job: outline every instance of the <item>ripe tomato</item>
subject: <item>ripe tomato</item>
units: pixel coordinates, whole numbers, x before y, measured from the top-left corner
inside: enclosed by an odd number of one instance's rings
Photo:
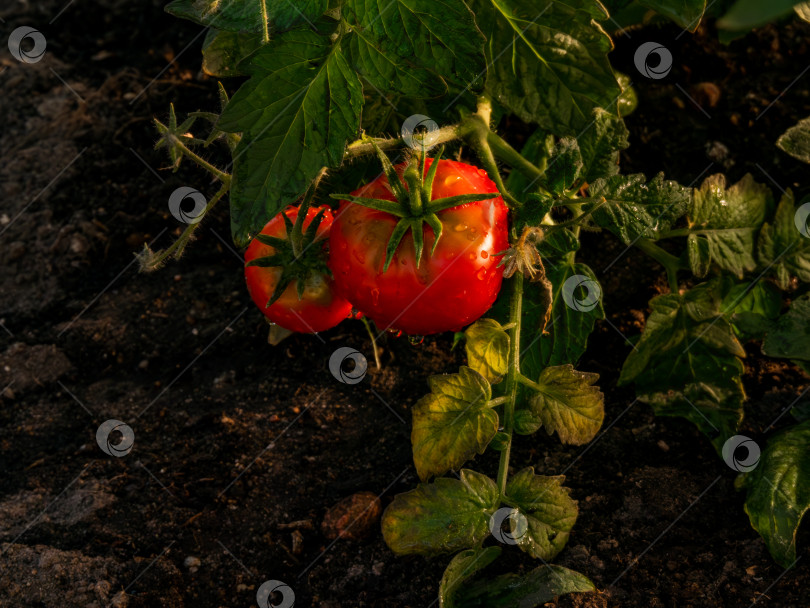
[[[338,292],[351,300],[357,309],[375,321],[381,329],[398,329],[410,334],[421,335],[458,330],[476,320],[491,307],[500,289],[503,275],[497,254],[508,249],[507,206],[499,197],[463,204],[436,213],[444,228],[434,253],[429,254],[435,240],[433,230],[426,224],[422,225],[425,253],[417,269],[415,262],[415,248],[411,231],[407,232],[399,245],[387,271],[383,272],[387,244],[399,219],[389,213],[342,200],[330,233],[330,265]],[[497,192],[497,188],[483,169],[452,160],[439,160],[430,200],[466,194]],[[351,194],[355,196],[396,201],[386,176],[383,175]],[[426,158],[425,171],[430,168],[433,158]],[[406,166],[402,164],[395,168],[400,175]]]
[[[352,307],[349,302],[335,293],[333,280],[324,271],[328,271],[323,260],[329,232],[333,217],[328,207],[308,208],[303,224],[304,231],[320,210],[324,212],[323,219],[318,227],[312,244],[293,265],[303,279],[294,278],[275,302],[268,308],[267,304],[281,279],[283,270],[280,266],[245,266],[245,275],[251,298],[269,320],[291,331],[309,333],[330,329],[349,316]],[[290,254],[292,250],[286,250],[289,245],[274,247],[254,238],[245,252],[245,264],[268,256]],[[287,228],[281,212],[268,222],[261,232],[263,236],[288,239]],[[283,213],[293,222],[297,216],[297,207],[288,207]],[[304,280],[303,298],[298,299],[298,280]],[[319,258],[322,269],[318,270]]]

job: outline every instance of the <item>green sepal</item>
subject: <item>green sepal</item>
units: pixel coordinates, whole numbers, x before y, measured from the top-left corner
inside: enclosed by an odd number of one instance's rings
[[[422,224],[423,223],[422,218],[414,218],[410,220],[412,237],[414,242],[415,252],[415,268],[419,268],[421,262],[424,246],[424,234]]]
[[[398,246],[411,224],[410,220],[402,218],[396,225],[389,239],[386,249],[386,259],[383,269],[383,273],[387,272],[388,269]]]
[[[389,185],[398,200],[405,200],[408,196],[406,188],[387,155],[382,151],[373,139],[372,143],[383,168],[383,170],[388,180]]]
[[[267,256],[253,259],[246,263],[246,266],[251,267],[274,267],[283,265],[284,261],[284,256],[280,254],[275,254]]]
[[[443,232],[443,226],[441,222],[438,217],[434,214],[429,214],[424,217],[425,222],[433,229],[434,235],[434,240],[431,249],[430,255],[433,256],[440,238]]]
[[[502,195],[498,192],[493,193],[474,193],[442,198],[433,200],[427,207],[427,211],[431,213],[436,213],[440,211],[462,205],[468,203],[492,199]]]
[[[360,197],[349,194],[330,194],[329,197],[337,200],[345,200],[366,207],[382,211],[401,218],[405,217],[406,213],[399,204],[389,200],[365,197]]]
[[[432,189],[439,163],[444,151],[444,146],[441,146],[434,158],[423,183],[423,190],[424,200],[429,203],[432,198]]]
[[[260,233],[255,236],[255,239],[264,244],[273,247],[277,249],[284,246],[289,242],[285,239],[280,237],[271,236]]]

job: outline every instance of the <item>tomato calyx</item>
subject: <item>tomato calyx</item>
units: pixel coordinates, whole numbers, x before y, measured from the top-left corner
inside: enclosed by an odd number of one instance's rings
[[[279,237],[258,233],[255,238],[260,242],[273,248],[273,253],[249,261],[245,265],[269,268],[277,267],[281,269],[281,275],[270,298],[266,304],[266,309],[278,300],[292,281],[296,281],[297,294],[299,301],[303,299],[306,287],[319,281],[322,276],[331,276],[323,249],[313,245],[325,239],[324,235],[318,236],[318,230],[327,209],[320,209],[304,231],[303,225],[316,188],[312,187],[307,193],[297,211],[294,223],[285,212],[280,213],[285,225],[286,237]]]
[[[432,200],[433,184],[444,148],[440,148],[426,174],[425,169],[426,151],[415,151],[408,160],[401,177],[388,157],[376,144],[372,141],[396,202],[377,198],[361,197],[348,194],[330,194],[332,198],[344,200],[393,215],[400,218],[393,231],[386,247],[386,257],[383,268],[383,273],[387,272],[398,246],[410,229],[414,243],[416,267],[420,265],[424,249],[424,223],[433,230],[434,238],[430,254],[434,254],[443,230],[442,224],[437,214],[441,211],[461,205],[491,199],[501,196],[500,192],[463,194]]]

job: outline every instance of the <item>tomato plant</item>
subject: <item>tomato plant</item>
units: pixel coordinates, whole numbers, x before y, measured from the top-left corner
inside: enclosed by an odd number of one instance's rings
[[[542,475],[530,467],[510,474],[513,437],[544,431],[569,445],[592,442],[604,420],[604,397],[597,386],[598,375],[575,369],[598,319],[604,318],[598,276],[576,257],[581,229],[599,231],[651,256],[665,270],[669,292],[653,297],[644,329],[624,362],[619,383],[634,385],[639,399],[661,416],[680,416],[692,421],[739,472],[749,518],[778,562],[788,567],[795,561],[797,527],[810,505],[810,433],[805,409],[793,412],[800,423],[772,437],[757,469],[743,467],[734,453],[744,416],[744,341],[758,341],[768,356],[787,358],[809,369],[810,202],[797,203],[788,189],[777,203],[770,189],[749,175],[730,185],[723,174],[709,175],[697,189],[657,176],[621,174],[618,159],[629,143],[623,117],[634,108],[635,95],[626,78],[612,69],[608,56],[613,44],[605,30],[608,18],[632,19],[628,2],[491,0],[392,0],[396,9],[350,0],[334,6],[326,2],[174,0],[167,10],[210,27],[203,51],[204,67],[212,76],[246,76],[230,99],[221,86],[221,113],[196,112],[179,125],[172,107],[168,124],[156,123],[174,166],[188,157],[223,183],[204,211],[229,194],[233,241],[252,257],[305,215],[286,207],[299,201],[314,225],[313,205],[335,204],[328,264],[316,263],[324,292],[309,294],[300,277],[314,268],[292,246],[247,276],[258,305],[272,293],[281,297],[275,304],[302,312],[323,295],[330,311],[313,315],[312,329],[331,327],[352,305],[384,328],[422,334],[461,329],[468,363],[456,373],[430,377],[430,392],[413,406],[412,449],[420,486],[393,499],[382,517],[383,537],[397,554],[454,554],[438,590],[441,606],[537,606],[558,594],[595,589],[584,575],[548,563],[563,549],[579,513],[562,476]],[[634,4],[694,31],[707,8],[704,0],[644,0]],[[515,547],[542,563],[525,574],[488,575],[485,569],[502,551],[490,538]],[[212,166],[194,150],[221,139],[233,154],[233,174]],[[779,139],[781,149],[808,161],[808,126],[805,120]],[[192,224],[169,250],[142,254],[143,267],[152,268],[181,253],[198,224]],[[741,0],[726,16],[729,35],[757,24],[747,0]],[[498,132],[507,115],[521,120],[529,130],[519,152]],[[487,450],[499,452],[499,466],[489,475],[462,467]],[[198,118],[211,122],[211,134],[203,142],[189,133]],[[313,242],[329,228],[330,211],[324,208]],[[440,160],[445,148],[470,162]],[[286,274],[298,277],[295,288],[278,279]],[[664,78],[667,65],[647,74]],[[407,159],[395,166],[387,154]]]

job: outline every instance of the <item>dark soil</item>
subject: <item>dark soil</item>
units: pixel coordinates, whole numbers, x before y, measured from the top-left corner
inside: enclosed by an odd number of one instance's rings
[[[132,255],[146,243],[165,248],[181,230],[166,206],[170,192],[184,184],[211,196],[217,187],[189,164],[172,175],[163,154],[153,150],[152,116],[166,118],[170,101],[182,112],[217,108],[215,82],[199,73],[200,28],[165,15],[159,0],[78,2],[45,0],[0,8],[3,36],[22,24],[39,28],[49,41],[45,60],[21,64],[2,51],[0,151],[0,323],[0,606],[254,607],[256,590],[265,580],[282,580],[294,590],[298,606],[429,607],[447,559],[397,558],[386,548],[376,526],[364,540],[328,540],[320,526],[328,507],[361,490],[380,495],[383,504],[416,484],[409,444],[409,407],[426,391],[425,376],[457,368],[462,355],[449,353],[450,336],[434,337],[415,347],[403,339],[384,339],[383,368],[353,387],[335,382],[326,365],[337,346],[350,345],[370,356],[370,342],[360,322],[349,322],[319,336],[294,336],[275,348],[265,342],[267,327],[245,292],[239,256],[229,245],[227,210],[221,207],[205,222],[183,260],[150,275],[138,274]],[[615,381],[630,338],[641,329],[648,299],[665,288],[658,268],[639,253],[625,249],[609,236],[588,234],[581,257],[602,276],[608,320],[599,324],[580,368],[601,373],[607,412],[604,433],[587,448],[567,448],[543,434],[518,439],[513,467],[532,465],[547,475],[565,472],[581,512],[569,544],[556,561],[586,573],[601,590],[550,605],[584,607],[791,607],[810,607],[810,567],[806,539],[800,562],[787,573],[773,562],[742,511],[743,497],[732,487],[735,475],[716,455],[708,441],[684,420],[657,418]],[[723,48],[710,29],[683,35],[673,26],[635,30],[617,39],[616,65],[635,80],[641,106],[628,120],[633,144],[623,157],[625,172],[663,172],[687,185],[722,170],[735,180],[748,171],[774,188],[808,189],[807,168],[774,148],[777,135],[810,112],[810,74],[797,78],[810,61],[810,25],[792,22],[760,31]],[[746,382],[751,409],[743,432],[757,438],[809,381],[791,366],[766,359],[750,344]],[[646,80],[631,65],[634,49],[648,39],[671,48],[676,66],[664,81]],[[135,433],[135,448],[124,458],[109,457],[96,446],[96,428],[111,417],[128,423]],[[527,557],[507,550],[506,567],[533,568]],[[494,474],[495,460],[488,455],[473,464]]]

